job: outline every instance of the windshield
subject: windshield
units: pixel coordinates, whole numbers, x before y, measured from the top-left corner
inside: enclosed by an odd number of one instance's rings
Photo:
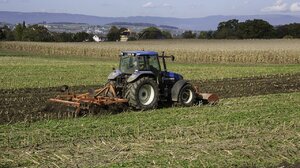
[[[135,56],[123,56],[121,57],[120,66],[120,70],[122,73],[129,74],[133,74],[134,72],[137,68],[137,64]]]

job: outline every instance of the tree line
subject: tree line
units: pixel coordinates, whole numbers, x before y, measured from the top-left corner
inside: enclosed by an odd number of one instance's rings
[[[273,26],[269,23],[266,21],[260,19],[248,20],[244,21],[246,22],[239,22],[239,21],[235,19],[219,23],[218,27],[216,31],[203,31],[199,33],[198,38],[203,39],[270,39],[293,38],[300,38],[300,25],[299,23],[295,23],[277,26]]]
[[[184,32],[179,36],[175,38],[193,39],[197,38],[202,39],[264,39],[287,38],[300,38],[300,23],[296,23],[277,26],[273,26],[266,21],[260,19],[248,20],[244,22],[240,22],[236,19],[232,19],[224,22],[219,23],[217,30],[213,31],[202,31],[197,33],[190,30]],[[8,26],[0,27],[0,40],[11,41],[30,41],[53,42],[74,42],[93,41],[93,35],[85,32],[71,33],[62,32],[64,33],[50,32],[46,27],[35,24],[35,25],[26,26],[25,21],[21,24],[17,24],[14,29],[10,29]],[[167,31],[159,29],[155,27],[149,27],[138,33],[131,32],[129,36],[130,41],[141,39],[172,39],[173,37],[171,33]],[[116,41],[120,40],[120,36],[128,28],[117,28],[116,26],[112,26],[109,31],[107,35],[107,41]]]
[[[270,39],[293,38],[300,38],[300,23],[295,23],[277,26],[274,26],[267,22],[261,19],[247,20],[244,22],[240,22],[236,19],[232,19],[224,22],[220,22],[216,31],[202,31],[197,33],[190,30],[183,32],[180,36],[175,38],[194,39],[198,38],[201,39]],[[149,27],[129,38],[129,40],[146,39],[172,39],[173,37],[171,33],[167,31],[163,31],[155,27]],[[107,36],[110,41],[115,41],[120,39],[120,33],[123,28],[119,29],[113,26],[109,32]]]
[[[161,30],[156,27],[149,27],[147,28],[146,28],[139,33],[131,32],[128,40],[131,41],[142,39],[170,39],[172,38],[172,34],[169,31]],[[121,28],[119,30],[116,26],[112,26],[110,30],[107,35],[108,40],[111,41],[116,41],[120,40],[120,35],[128,28]]]
[[[21,23],[23,24],[17,24],[14,29],[10,30],[8,26],[3,26],[5,27],[0,28],[0,40],[11,41],[27,41],[48,42],[78,42],[89,41],[93,41],[93,35],[85,32],[72,33],[62,32],[64,33],[50,32],[46,27],[35,24],[35,25],[26,26],[25,22]]]

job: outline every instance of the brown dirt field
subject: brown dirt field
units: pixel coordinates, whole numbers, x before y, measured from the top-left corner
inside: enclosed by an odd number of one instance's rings
[[[263,95],[272,94],[283,93],[300,92],[300,73],[295,74],[279,75],[262,76],[258,77],[242,78],[225,79],[219,80],[195,81],[192,82],[200,88],[201,92],[214,93],[218,94],[222,98],[246,97],[251,96]]]
[[[52,88],[45,88],[33,89],[35,88],[8,90],[0,90],[0,124],[14,123],[16,122],[23,121],[30,122],[43,119],[51,119],[60,118],[58,119],[68,118],[72,116],[73,109],[57,113],[46,112],[54,110],[49,108],[47,100],[61,94],[58,87],[54,87]],[[196,81],[191,81],[200,88],[201,92],[216,93],[222,98],[227,98],[262,95],[281,93],[300,92],[300,73],[296,74],[265,76],[259,77],[226,79],[218,80]],[[100,86],[76,86],[71,88],[76,93],[85,92],[90,88],[96,88]],[[58,107],[57,109],[62,109]]]

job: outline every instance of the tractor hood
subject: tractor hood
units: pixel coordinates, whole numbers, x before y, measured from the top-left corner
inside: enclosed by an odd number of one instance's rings
[[[183,78],[183,76],[179,74],[172,72],[166,72],[166,75],[167,77],[172,79],[172,78],[177,81],[180,80],[184,79]]]

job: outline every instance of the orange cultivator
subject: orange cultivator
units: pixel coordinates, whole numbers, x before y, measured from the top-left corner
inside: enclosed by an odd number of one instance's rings
[[[51,99],[48,100],[51,102],[59,103],[63,104],[67,106],[74,107],[76,108],[75,113],[76,116],[82,110],[90,110],[90,106],[95,106],[100,107],[112,105],[128,104],[128,99],[118,98],[116,93],[115,86],[111,84],[108,84],[103,88],[95,90],[90,90],[89,93],[79,94],[71,93],[67,92],[69,93],[65,95],[56,96],[58,97]],[[203,93],[198,93],[198,88],[195,87],[195,91],[196,101],[201,104],[209,104],[213,105],[217,103],[219,101],[219,97],[215,94]],[[62,90],[66,90],[68,89],[64,89]]]
[[[69,93],[65,95],[60,95],[53,99],[49,99],[50,102],[60,103],[65,105],[68,106],[75,107],[76,109],[76,114],[80,112],[82,110],[89,110],[91,105],[104,106],[106,106],[118,104],[123,104],[128,102],[128,100],[119,98],[117,98],[115,90],[115,88],[112,84],[108,84],[103,88],[95,90],[91,90],[89,93],[79,94],[77,95],[73,93]]]

